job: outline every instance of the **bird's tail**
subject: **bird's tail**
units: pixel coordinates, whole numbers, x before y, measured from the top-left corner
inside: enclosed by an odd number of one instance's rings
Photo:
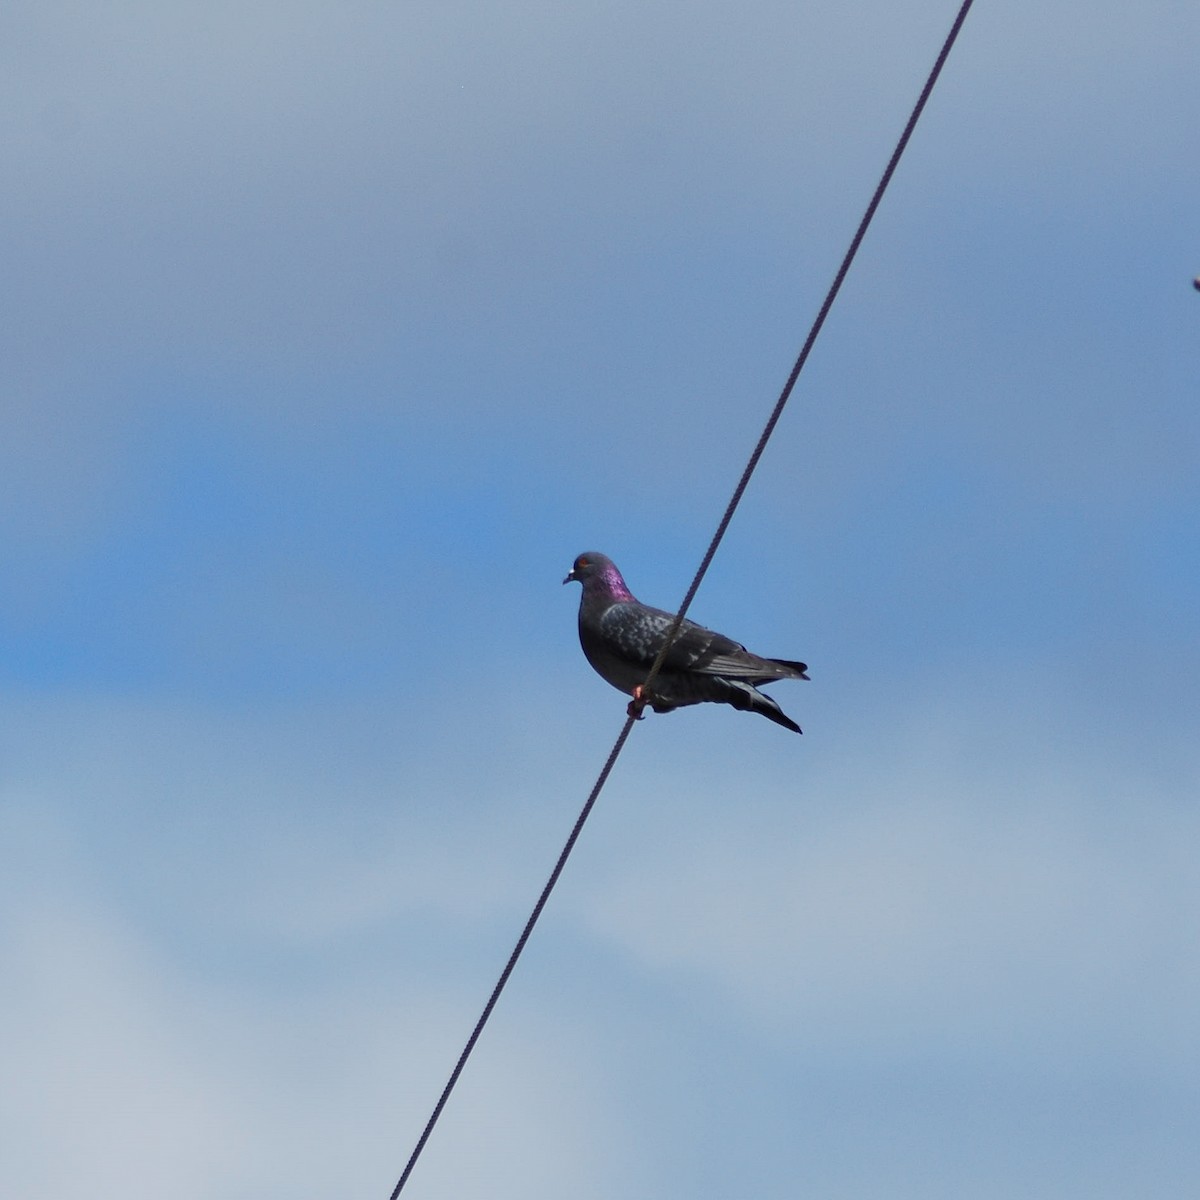
[[[796,733],[802,733],[801,727],[787,716],[773,698],[759,691],[749,683],[737,680],[721,680],[726,686],[723,700],[737,710],[755,712]],[[803,667],[803,664],[789,664],[789,666]]]
[[[797,678],[807,680],[811,679],[807,673],[807,664],[799,661],[776,659],[769,659],[768,661],[781,668],[786,669],[786,674],[780,677]]]

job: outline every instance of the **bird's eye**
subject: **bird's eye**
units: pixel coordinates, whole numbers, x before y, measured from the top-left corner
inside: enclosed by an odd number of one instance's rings
[[[585,556],[581,556],[576,560],[575,569],[584,569],[589,565],[589,561]]]

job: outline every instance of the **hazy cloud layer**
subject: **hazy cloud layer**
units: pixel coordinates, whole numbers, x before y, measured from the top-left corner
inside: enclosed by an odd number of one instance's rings
[[[0,41],[3,404],[0,408],[0,1056],[0,1187],[13,1196],[217,1197],[387,1194],[619,726],[623,703],[581,661],[563,573],[585,547],[612,553],[647,602],[677,604],[953,14],[927,9],[701,5],[123,5],[17,4]],[[1197,12],[1168,0],[1120,12],[1026,4],[975,11],[692,613],[765,652],[807,658],[814,682],[779,693],[804,739],[732,711],[688,711],[640,725],[412,1184],[420,1196],[1120,1197],[1196,1190],[1196,693],[1200,600],[1198,357]]]

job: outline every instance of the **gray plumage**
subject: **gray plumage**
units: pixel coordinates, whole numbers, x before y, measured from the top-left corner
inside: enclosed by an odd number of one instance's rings
[[[801,730],[770,697],[757,690],[758,686],[783,678],[808,679],[805,663],[757,656],[730,639],[685,619],[644,701],[658,713],[703,702],[726,703],[739,710],[756,712],[799,734]],[[611,685],[635,698],[665,640],[675,615],[637,602],[614,563],[601,553],[589,552],[578,556],[564,582],[578,581],[583,585],[578,619],[581,646],[591,666]]]

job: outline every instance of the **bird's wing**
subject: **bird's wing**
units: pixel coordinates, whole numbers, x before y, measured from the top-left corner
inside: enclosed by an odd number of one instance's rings
[[[671,614],[634,602],[620,602],[609,605],[599,618],[597,629],[600,639],[610,651],[631,664],[643,664],[649,668],[663,642],[672,620]]]
[[[750,653],[740,644],[725,636],[685,619],[664,661],[663,670],[718,675],[733,679],[763,680],[794,674],[790,667],[780,670],[780,665]],[[674,619],[673,614],[638,603],[620,603],[610,606],[600,620],[601,634],[612,650],[628,661],[644,664],[648,668],[656,656]]]
[[[680,634],[667,656],[666,665],[708,675],[718,675],[730,679],[761,680],[779,676],[777,665],[746,650],[744,646],[725,636],[689,621],[681,629]]]

